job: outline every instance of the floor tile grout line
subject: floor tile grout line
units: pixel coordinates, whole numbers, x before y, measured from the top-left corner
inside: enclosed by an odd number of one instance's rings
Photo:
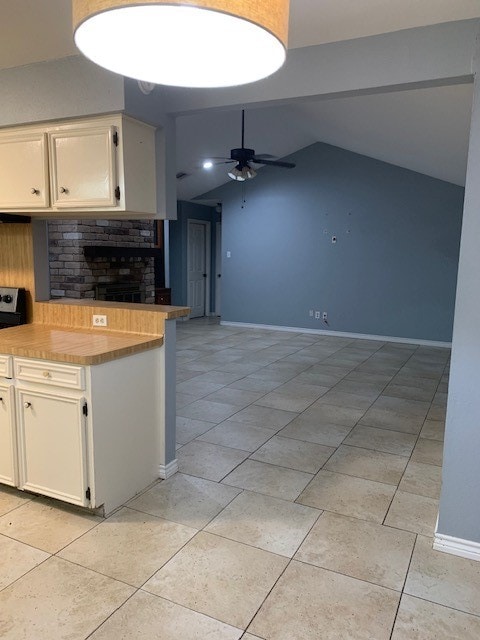
[[[0,589],[0,594],[9,588],[23,578],[42,565],[53,557],[55,557],[50,553],[47,558],[45,558],[40,562],[26,571],[26,572],[22,574],[6,585]],[[44,551],[35,547],[31,548],[41,551]],[[21,542],[15,539],[11,538],[9,538],[17,542]],[[47,551],[43,553],[48,553]],[[27,545],[30,546],[32,545]]]
[[[313,509],[319,512],[315,521],[310,528],[308,532],[304,537],[293,554],[289,555],[283,554],[273,550],[258,546],[254,544],[233,538],[229,537],[226,535],[215,532],[205,530],[205,528],[198,532],[203,533],[220,538],[224,540],[248,547],[255,550],[270,554],[289,561],[289,562],[294,559],[294,557],[305,538],[321,516],[323,512],[317,509]]]
[[[117,578],[93,568],[63,557],[55,554],[51,557],[56,559],[69,564],[80,568],[84,570],[89,571],[96,574],[122,584],[126,586],[135,590],[140,589],[137,586],[127,582],[123,579]]]
[[[429,600],[423,597],[416,595],[403,591],[401,596],[408,596],[415,599],[423,601],[448,610],[457,612],[468,616],[472,616],[473,618],[480,619],[480,613],[478,614],[473,613],[464,609],[459,609],[433,600]]]
[[[117,607],[91,632],[86,636],[85,636],[84,640],[89,640],[110,618],[125,605],[138,593],[139,589],[135,587],[135,591],[122,603]]]
[[[369,585],[379,587],[377,588],[388,590],[388,591],[398,595],[400,600],[403,593],[401,590],[395,589],[377,583],[363,578],[359,578],[342,572],[341,571],[316,565],[303,560],[298,559],[293,556],[292,561],[297,562],[303,565],[320,569],[324,571],[345,577],[350,579],[356,581]]]
[[[243,637],[244,631],[240,628],[220,620],[210,615],[195,610],[183,604],[181,604],[164,596],[159,595],[143,589],[144,584],[142,587],[132,587],[135,589],[133,593],[109,615],[102,621],[100,625],[93,630],[89,635],[85,637],[85,640],[92,638],[95,633],[120,609],[129,601],[140,592],[141,592],[157,599],[166,601],[199,615],[204,616],[214,621],[231,627],[241,632]]]
[[[403,597],[404,593],[404,590],[410,569],[416,544],[417,539],[417,535],[415,535],[415,539],[413,544],[407,569],[403,583],[398,604],[396,610],[389,638],[391,640],[394,632]]]
[[[241,494],[244,490],[237,487],[230,487],[233,489],[239,489],[239,493],[232,498],[216,515],[212,516],[210,520],[204,525],[203,524],[201,528],[195,527],[191,524],[186,524],[177,520],[160,516],[156,516],[160,518],[161,518],[171,523],[191,528],[196,529],[197,533],[203,530],[209,524],[237,497]],[[147,515],[151,515],[155,516],[151,511],[146,511],[144,508],[143,510],[137,507],[128,507],[132,510],[138,513]],[[196,476],[192,476],[191,474],[182,474],[185,475],[189,475],[193,478],[204,480],[204,478],[200,478]],[[231,486],[229,485],[222,485],[225,486]],[[214,482],[213,480],[208,482]]]

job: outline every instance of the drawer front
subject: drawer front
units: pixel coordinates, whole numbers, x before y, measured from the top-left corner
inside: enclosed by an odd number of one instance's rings
[[[12,356],[8,356],[0,355],[0,377],[7,378],[13,378]]]
[[[15,358],[15,378],[24,381],[44,384],[54,386],[81,390],[85,389],[85,371],[83,367],[38,360],[31,360]]]

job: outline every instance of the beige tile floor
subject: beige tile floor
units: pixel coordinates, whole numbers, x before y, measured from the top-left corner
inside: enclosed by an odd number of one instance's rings
[[[431,550],[440,489],[449,351],[412,345],[220,326],[215,322],[202,320],[178,323],[178,474],[146,490],[105,521],[52,501],[4,488],[0,490],[0,639],[5,640],[240,640],[477,640],[480,636],[480,564]]]

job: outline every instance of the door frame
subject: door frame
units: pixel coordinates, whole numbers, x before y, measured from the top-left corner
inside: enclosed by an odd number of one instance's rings
[[[217,316],[221,316],[221,283],[222,261],[222,221],[215,222],[215,231],[216,235],[215,238],[216,242],[215,251],[215,310],[214,314]]]
[[[190,253],[190,238],[191,240],[190,228],[191,224],[202,224],[205,228],[205,271],[206,275],[205,298],[205,317],[212,315],[210,307],[211,272],[211,222],[204,220],[187,218],[187,268],[186,275],[187,297],[187,306],[191,307],[191,302],[189,292]]]

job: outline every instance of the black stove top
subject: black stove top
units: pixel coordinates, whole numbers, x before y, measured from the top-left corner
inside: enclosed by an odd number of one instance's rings
[[[0,286],[0,328],[5,328],[20,325],[26,323],[26,294],[25,289],[21,288],[3,287]]]

